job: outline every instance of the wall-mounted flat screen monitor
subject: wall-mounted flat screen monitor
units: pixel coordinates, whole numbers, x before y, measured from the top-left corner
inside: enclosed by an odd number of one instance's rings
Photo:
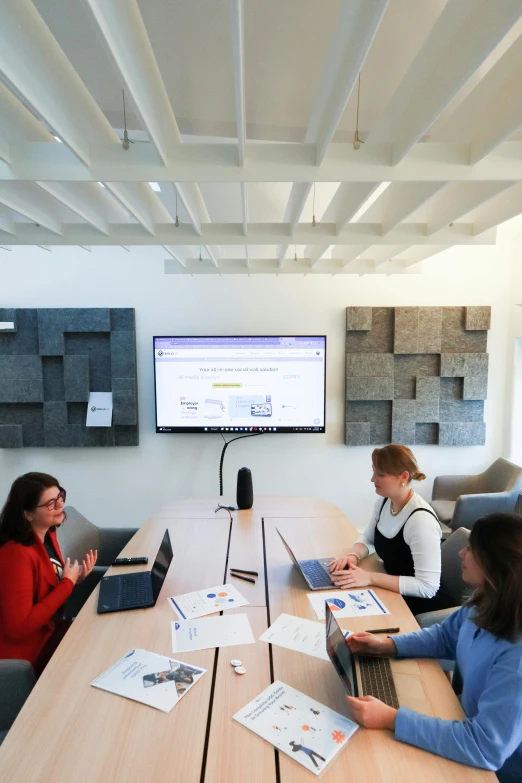
[[[155,336],[153,340],[156,414],[156,431],[160,433],[205,432],[321,433],[325,431],[325,400],[326,336],[267,336],[201,337]]]

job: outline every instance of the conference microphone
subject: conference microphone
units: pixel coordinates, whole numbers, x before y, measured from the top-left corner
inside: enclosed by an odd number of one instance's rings
[[[236,496],[238,509],[250,509],[253,504],[253,490],[252,475],[250,469],[243,467],[238,470],[237,487],[237,492]]]

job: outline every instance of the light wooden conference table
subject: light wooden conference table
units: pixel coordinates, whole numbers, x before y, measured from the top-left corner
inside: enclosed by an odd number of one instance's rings
[[[231,580],[251,603],[237,611],[247,613],[256,640],[282,612],[317,620],[306,596],[307,587],[290,562],[275,529],[277,525],[299,558],[338,556],[349,551],[358,533],[334,505],[318,500],[302,498],[260,497],[251,510],[234,512],[232,523],[226,511],[214,513],[217,503],[214,499],[177,501],[163,507],[141,527],[122,553],[126,556],[147,555],[151,564],[167,527],[173,544],[174,558],[155,608],[97,616],[98,588],[90,597],[39,680],[0,749],[0,781],[7,783],[150,782],[217,783],[292,783],[314,778],[309,772],[231,718],[273,681],[278,679],[342,713],[347,714],[342,686],[331,663],[259,641],[254,644],[175,655],[208,671],[169,714],[91,687],[89,683],[132,648],[142,648],[167,656],[171,655],[171,623],[176,616],[165,598]],[[337,781],[475,783],[497,781],[493,774],[457,764],[396,741],[390,732],[359,729],[320,777],[326,783]],[[421,712],[446,719],[460,719],[463,713],[446,677],[436,661],[392,661],[400,703]],[[399,594],[377,589],[392,614],[385,617],[385,626],[399,626],[404,633],[419,627]],[[341,620],[343,628],[357,630],[382,627],[383,617]],[[260,572],[256,584],[230,579],[228,566]],[[240,658],[248,673],[239,677],[229,661]],[[379,569],[375,556],[363,562],[366,568]]]

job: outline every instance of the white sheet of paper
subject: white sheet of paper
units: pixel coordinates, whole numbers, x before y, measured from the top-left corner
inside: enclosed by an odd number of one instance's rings
[[[231,615],[185,620],[172,622],[172,650],[177,653],[212,648],[255,643],[255,641],[248,618],[247,614],[235,614]]]
[[[325,600],[329,603],[337,618],[383,615],[391,613],[371,589],[363,590],[348,590],[320,591],[306,594],[319,619],[325,619]]]
[[[241,607],[250,603],[231,583],[223,585],[167,598],[170,604],[180,619],[185,620],[201,617],[228,609]]]
[[[205,674],[206,670],[141,649],[133,649],[92,682],[92,686],[142,703],[168,713],[194,684]]]
[[[112,392],[90,392],[87,409],[86,427],[110,427],[112,424],[113,398]]]
[[[325,624],[282,613],[277,619],[259,638],[260,640],[322,659],[328,661],[330,660],[326,650]],[[350,631],[344,631],[345,637],[349,635]]]
[[[302,693],[279,681],[276,681],[243,708],[233,715],[233,719],[271,743],[275,747],[318,777],[328,764],[338,754],[358,728],[356,723]]]

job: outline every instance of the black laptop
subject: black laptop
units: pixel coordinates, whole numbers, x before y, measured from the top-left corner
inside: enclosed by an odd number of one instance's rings
[[[283,537],[279,530],[275,528],[280,537],[292,561],[303,577],[311,590],[321,590],[330,589],[334,586],[328,566],[334,557],[310,560],[302,560],[298,561],[290,547]]]
[[[168,530],[166,530],[160,547],[151,571],[115,575],[101,578],[97,613],[106,613],[151,607],[155,605],[173,557],[172,547]]]
[[[353,696],[370,695],[397,709],[400,707],[389,659],[384,657],[353,655],[346,642],[342,631],[328,603],[325,601],[326,621],[326,644],[327,652],[343,684],[348,695]]]

